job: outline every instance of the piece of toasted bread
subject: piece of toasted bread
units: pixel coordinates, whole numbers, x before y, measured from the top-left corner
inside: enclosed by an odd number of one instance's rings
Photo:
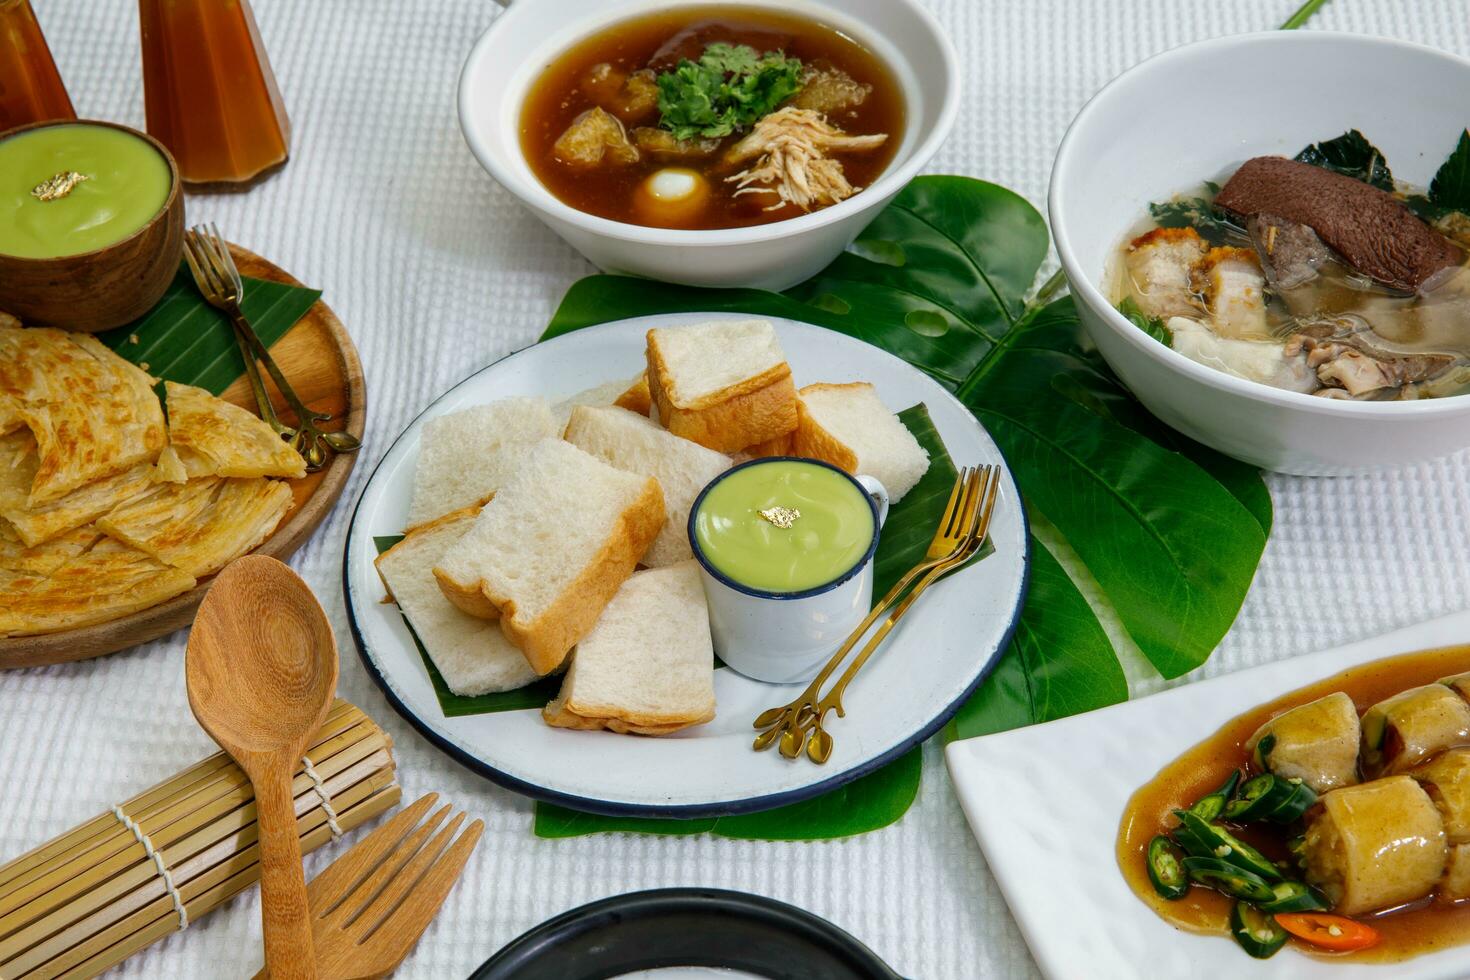
[[[521,459],[519,469],[482,510],[470,530],[445,553],[433,572],[447,598],[465,612],[484,618],[498,617],[506,638],[519,648],[536,672],[543,675],[559,667],[570,649],[591,629],[602,610],[655,540],[665,520],[663,495],[656,478],[618,470],[569,443],[547,439],[531,447]]]
[[[846,384],[812,384],[801,389],[799,403],[799,423],[793,439],[794,455],[824,460],[852,474],[862,473],[873,477],[883,484],[891,501],[895,503],[910,491],[929,468],[928,454],[904,425],[882,402],[871,384],[857,382]]]
[[[729,457],[673,435],[645,417],[620,408],[579,406],[573,410],[564,439],[621,470],[654,476],[660,484],[666,511],[666,523],[642,560],[647,567],[658,567],[693,558],[686,527],[690,508],[703,487],[732,464]]]
[[[647,334],[647,376],[651,400],[661,424],[674,434],[720,452],[733,453],[792,432],[797,424],[795,391],[790,370],[770,322],[760,320],[713,322],[699,325],[650,329]]]
[[[650,415],[651,403],[651,395],[646,372],[639,376],[612,404],[646,417]]]
[[[375,566],[391,599],[395,601],[451,691],[464,697],[508,691],[530,684],[537,676],[519,650],[506,640],[497,623],[466,614],[448,601],[439,587],[432,570],[446,551],[469,531],[480,508],[471,507],[445,515],[414,530],[375,559]]]
[[[543,439],[560,436],[549,402],[539,397],[513,397],[433,418],[424,424],[407,524],[410,529],[457,510],[485,503],[518,468],[518,460],[525,448]]]
[[[713,680],[713,653],[706,601],[697,565],[692,560],[657,569],[639,571],[626,581],[574,653],[559,696],[543,710],[543,718],[552,726],[582,729],[603,728],[622,733],[665,734],[714,719],[716,708]]]

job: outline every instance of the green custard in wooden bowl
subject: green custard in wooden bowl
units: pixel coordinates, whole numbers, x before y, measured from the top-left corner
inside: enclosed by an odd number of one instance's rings
[[[40,123],[0,133],[0,309],[27,323],[93,332],[120,326],[142,316],[156,303],[178,272],[182,250],[184,207],[176,163],[163,146],[144,133],[113,123],[69,120]]]

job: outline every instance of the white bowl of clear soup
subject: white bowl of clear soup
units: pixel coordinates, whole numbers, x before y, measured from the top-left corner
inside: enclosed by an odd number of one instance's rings
[[[1212,334],[1183,323],[1162,342],[1118,311],[1119,296],[1138,289],[1167,290],[1170,265],[1153,272],[1124,266],[1149,224],[1150,206],[1215,194],[1204,182],[1228,183],[1246,161],[1263,156],[1287,157],[1356,129],[1381,151],[1400,189],[1428,187],[1470,122],[1463,93],[1470,89],[1470,61],[1434,49],[1381,38],[1321,32],[1272,32],[1214,39],[1175,49],[1141,63],[1106,85],[1077,115],[1061,145],[1052,174],[1048,208],[1058,254],[1085,328],[1106,361],[1149,410],[1183,434],[1239,459],[1273,470],[1306,475],[1336,475],[1423,462],[1470,446],[1470,396],[1470,322],[1470,281],[1455,267],[1415,289],[1406,280],[1393,290],[1358,272],[1311,281],[1325,285],[1314,306],[1297,300],[1284,247],[1301,219],[1271,230],[1274,216],[1232,215],[1246,232],[1183,247],[1194,256],[1183,289]],[[1306,192],[1276,206],[1303,207],[1319,245],[1330,242],[1324,271],[1352,256],[1376,275],[1390,277],[1373,256],[1359,255],[1351,218],[1316,217],[1358,196],[1334,184],[1330,203],[1302,204]],[[1419,339],[1373,309],[1417,303],[1445,288],[1464,291],[1466,302],[1438,306]],[[1235,320],[1231,304],[1254,287],[1264,289],[1265,321]],[[1368,332],[1331,303],[1327,288],[1359,290],[1367,306],[1345,311],[1368,324]],[[1243,186],[1225,200],[1247,210],[1289,182],[1267,188]],[[1401,383],[1374,388],[1376,376],[1375,370]],[[1277,344],[1277,351],[1221,342]],[[1399,357],[1445,357],[1428,364]]]

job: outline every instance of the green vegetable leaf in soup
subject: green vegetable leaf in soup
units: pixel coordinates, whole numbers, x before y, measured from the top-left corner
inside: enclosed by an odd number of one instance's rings
[[[1449,211],[1457,211],[1470,215],[1470,131],[1462,131],[1455,149],[1437,172],[1429,187],[1428,200],[1437,207]]]
[[[1118,305],[1119,312],[1142,331],[1166,346],[1172,346],[1173,338],[1172,332],[1161,318],[1150,316],[1141,309],[1131,296],[1124,298]]]
[[[1296,156],[1296,160],[1334,171],[1390,192],[1394,191],[1394,181],[1384,155],[1355,128],[1334,139],[1306,147]]]
[[[1232,236],[1244,237],[1244,230],[1227,219],[1214,209],[1212,202],[1201,197],[1184,197],[1180,196],[1163,203],[1151,203],[1149,207],[1150,215],[1161,228],[1173,228],[1193,227],[1212,247],[1226,244]],[[1218,186],[1207,184],[1213,194],[1218,191]]]

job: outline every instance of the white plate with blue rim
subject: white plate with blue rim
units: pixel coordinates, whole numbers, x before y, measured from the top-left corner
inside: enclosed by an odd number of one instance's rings
[[[1236,717],[1276,697],[1364,663],[1404,653],[1463,644],[1470,638],[1469,610],[1340,647],[1177,687],[1151,696],[1040,725],[951,743],[946,751],[949,770],[968,821],[1035,958],[1046,977],[1133,980],[1138,977],[1243,976],[1281,980],[1459,980],[1470,976],[1470,944],[1442,949],[1390,964],[1315,959],[1288,946],[1266,961],[1253,960],[1228,936],[1202,936],[1175,929],[1135,896],[1118,867],[1115,842],[1126,801],[1166,765]]]
[[[374,566],[378,538],[400,534],[406,520],[423,425],[432,417],[507,397],[539,395],[555,402],[594,386],[636,375],[644,366],[644,337],[649,327],[720,319],[722,314],[682,314],[636,318],[588,328],[526,348],[484,368],[439,397],[398,437],[369,479],[352,518],[344,556],[344,585],[350,621],[363,663],[397,711],[432,743],[466,766],[503,786],[538,799],[605,815],[695,818],[757,811],[812,798],[884,766],[936,732],[980,685],[1008,644],[1026,591],[1029,540],[1018,491],[995,444],[969,411],[938,383],[903,361],[867,343],[809,324],[772,318],[798,386],[818,381],[868,381],[892,411],[923,403],[955,465],[999,464],[1003,478],[990,534],[995,552],[931,587],[845,693],[846,718],[832,720],[834,754],[824,766],[752,750],[754,716],[795,696],[801,685],[770,685],[746,678],[729,669],[716,670],[717,718],[669,737],[652,738],[560,729],[545,725],[538,708],[446,717],[412,635],[397,607],[387,602]]]

